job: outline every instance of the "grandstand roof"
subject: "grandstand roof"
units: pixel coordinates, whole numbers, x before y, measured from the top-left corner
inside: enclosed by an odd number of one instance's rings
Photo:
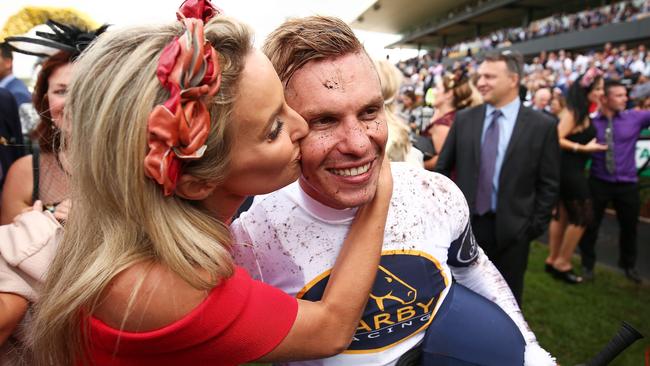
[[[599,0],[594,1],[586,0],[439,0],[435,1],[425,0],[378,0],[365,11],[351,24],[352,28],[372,31],[403,34],[403,39],[391,45],[393,47],[414,47],[433,48],[456,43],[506,27],[519,26],[533,20],[542,18],[561,11],[574,12],[592,5],[600,4]]]
[[[425,24],[428,20],[441,17],[457,6],[472,2],[474,0],[411,0],[407,1],[399,0],[378,0],[367,9],[351,24],[353,28],[358,29],[378,32],[391,33],[404,33],[415,25],[420,25]]]

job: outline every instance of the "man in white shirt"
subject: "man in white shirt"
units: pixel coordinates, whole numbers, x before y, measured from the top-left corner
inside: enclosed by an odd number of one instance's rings
[[[343,240],[357,208],[372,199],[375,193],[380,165],[383,158],[387,134],[380,83],[372,62],[350,28],[339,19],[327,17],[309,17],[287,21],[269,36],[263,49],[274,65],[284,85],[287,101],[309,124],[310,132],[301,143],[302,157],[302,175],[298,182],[271,194],[257,197],[251,208],[232,224],[235,260],[257,278],[300,298],[318,301],[321,297]],[[552,358],[537,344],[534,334],[529,330],[506,283],[475,242],[469,223],[469,211],[462,193],[447,177],[403,164],[392,164],[394,190],[387,222],[382,259],[369,301],[348,350],[332,358],[296,363],[300,365],[394,365],[415,351],[423,350],[422,365],[435,365],[453,358],[486,365],[524,364],[529,365],[554,365]],[[464,286],[453,285],[452,278]]]

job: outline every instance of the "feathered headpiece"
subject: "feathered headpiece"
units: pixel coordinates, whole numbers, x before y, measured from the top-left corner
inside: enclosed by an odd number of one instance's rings
[[[49,20],[45,23],[53,32],[36,31],[37,38],[22,36],[17,36],[7,37],[5,41],[13,51],[25,54],[42,57],[48,57],[59,51],[64,51],[76,56],[80,54],[94,39],[105,31],[110,25],[106,24],[93,31],[84,30],[74,26],[60,23],[53,20]],[[28,45],[35,45],[33,44],[46,47],[39,50],[30,49]]]

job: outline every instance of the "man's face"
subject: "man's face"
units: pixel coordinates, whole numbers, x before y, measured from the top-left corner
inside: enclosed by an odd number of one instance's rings
[[[12,59],[8,58],[5,58],[0,55],[0,79],[5,77],[11,73],[12,69]]]
[[[627,94],[627,89],[623,86],[613,86],[607,89],[607,93],[603,97],[603,102],[606,107],[613,111],[618,112],[625,111],[628,99]]]
[[[288,104],[306,120],[309,126],[309,134],[301,141],[302,159],[302,175],[300,179],[301,186],[311,197],[328,206],[339,209],[359,206],[370,201],[374,197],[387,137],[387,129],[379,80],[373,64],[365,53],[352,53],[335,58],[331,58],[309,62],[295,73],[286,87],[285,94]]]
[[[512,91],[517,88],[518,78],[515,74],[508,71],[505,61],[485,61],[478,67],[478,75],[477,88],[482,96],[484,101],[493,105],[499,105],[507,101],[505,100]]]
[[[544,109],[548,106],[551,99],[551,93],[548,89],[544,88],[543,88],[541,89],[540,89],[535,93],[534,102],[535,107],[539,110],[543,110]]]

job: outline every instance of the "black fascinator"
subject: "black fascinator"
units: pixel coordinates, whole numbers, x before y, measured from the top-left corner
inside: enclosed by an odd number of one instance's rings
[[[25,54],[42,57],[49,57],[54,53],[60,51],[64,51],[69,53],[76,57],[98,36],[108,28],[108,24],[103,25],[97,29],[92,31],[88,31],[75,26],[63,24],[49,19],[46,24],[52,32],[36,31],[38,38],[34,38],[25,36],[18,36],[6,37],[5,42],[13,51]],[[43,46],[35,50],[31,45]]]

